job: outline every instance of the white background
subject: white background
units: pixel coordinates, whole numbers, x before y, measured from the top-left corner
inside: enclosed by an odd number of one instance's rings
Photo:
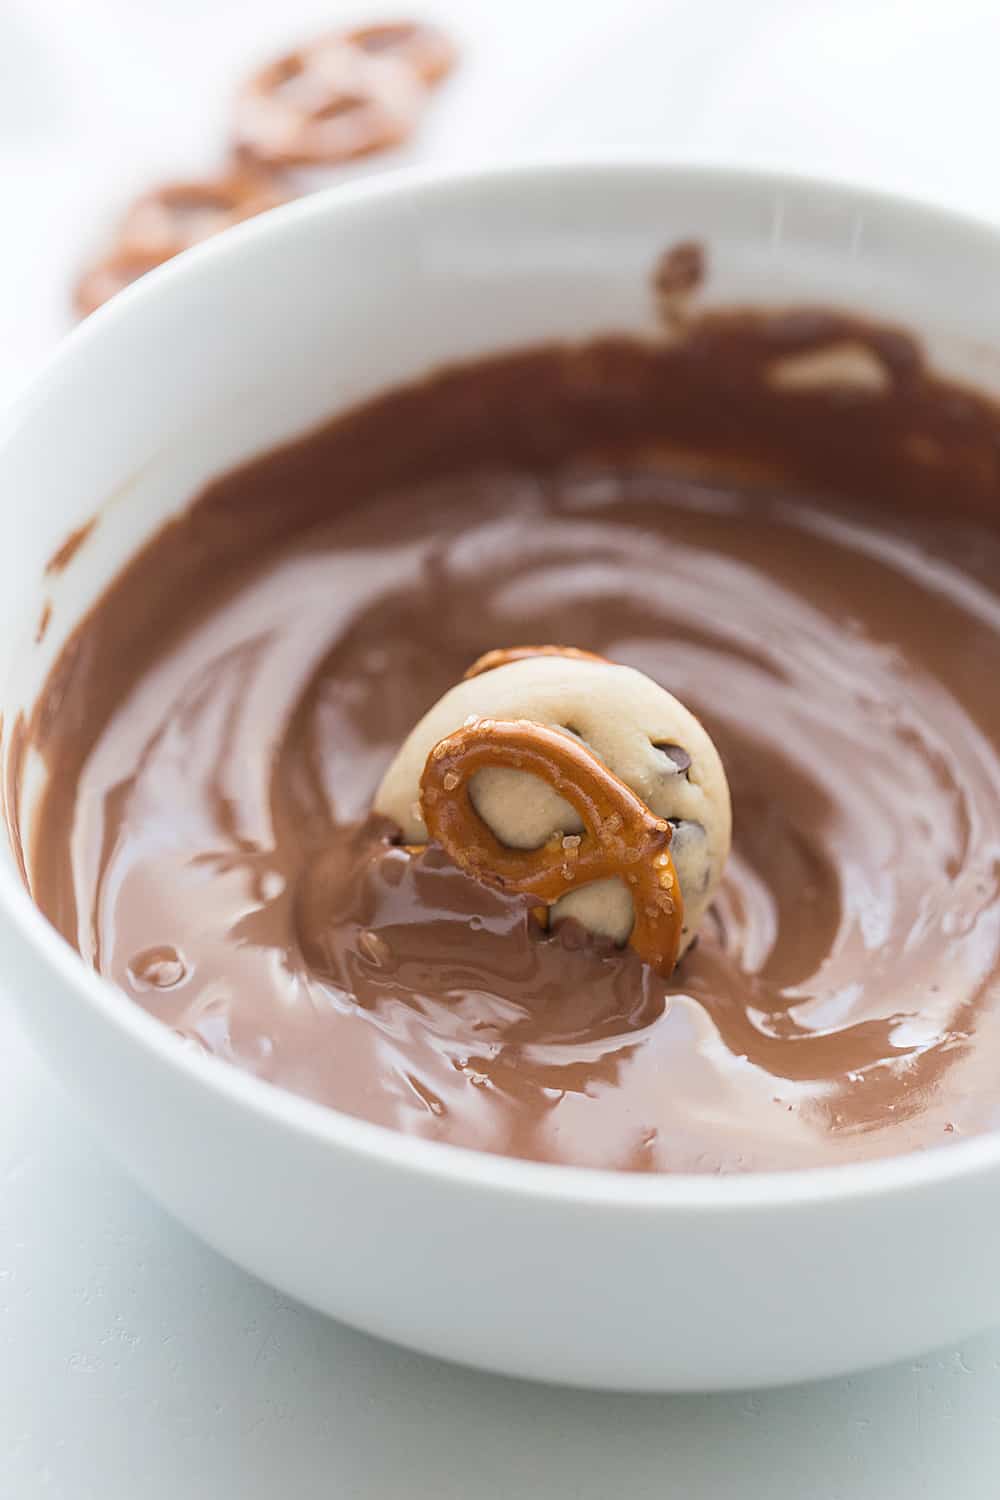
[[[103,1158],[0,1007],[0,1497],[4,1500],[390,1500],[571,1500],[765,1500],[994,1500],[1000,1492],[1000,1333],[895,1369],[797,1390],[709,1397],[612,1397],[550,1390],[472,1374],[403,1353],[318,1318],[234,1270],[171,1223]],[[1000,219],[1000,8],[992,0],[720,0],[439,0],[416,8],[446,21],[465,47],[464,67],[443,90],[409,159],[470,160],[599,147],[644,148],[669,157],[764,163],[868,181]],[[211,168],[220,151],[229,91],[247,65],[339,16],[392,18],[392,9],[308,0],[0,0],[0,401],[13,397],[68,325],[67,289],[77,262],[130,192],[163,177]]]

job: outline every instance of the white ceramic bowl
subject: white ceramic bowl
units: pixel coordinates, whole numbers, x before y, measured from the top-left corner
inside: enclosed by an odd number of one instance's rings
[[[309,1103],[181,1048],[167,1030],[85,968],[31,905],[8,854],[0,867],[0,915],[6,976],[29,1032],[126,1166],[174,1214],[225,1255],[303,1301],[360,1327],[425,1351],[512,1374],[611,1388],[698,1389],[792,1381],[897,1359],[1000,1320],[1000,1140],[995,1136],[887,1162],[770,1175],[651,1178],[506,1160],[410,1139]],[[150,276],[84,325],[67,343],[0,433],[0,703],[6,724],[35,698],[58,645],[127,555],[210,476],[368,394],[448,360],[548,338],[653,327],[648,273],[659,251],[680,237],[699,236],[711,249],[708,301],[829,302],[900,319],[925,334],[941,365],[1000,389],[1000,235],[984,226],[865,192],[749,173],[604,163],[442,177],[397,175],[309,199],[246,225]],[[62,576],[43,581],[43,564],[70,530],[98,511],[99,525]],[[43,645],[33,644],[33,626],[48,595],[55,613]]]

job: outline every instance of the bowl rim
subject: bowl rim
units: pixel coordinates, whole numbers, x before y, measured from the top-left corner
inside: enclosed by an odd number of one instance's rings
[[[475,1194],[499,1193],[580,1206],[614,1206],[643,1213],[737,1213],[777,1207],[804,1207],[906,1195],[987,1175],[1000,1168],[1000,1129],[949,1144],[855,1162],[775,1171],[720,1174],[645,1173],[523,1160],[414,1136],[346,1114],[246,1073],[234,1065],[179,1045],[169,1028],[88,967],[36,907],[11,861],[0,863],[0,905],[16,939],[24,943],[41,962],[46,978],[63,984],[75,1003],[83,1003],[161,1066],[265,1124],[380,1167],[432,1178]],[[216,260],[232,259],[312,221],[378,206],[401,195],[465,194],[483,187],[504,192],[549,181],[639,175],[664,188],[757,189],[763,194],[789,194],[821,204],[898,218],[909,228],[956,235],[1000,253],[1000,225],[905,195],[830,178],[715,162],[681,162],[656,153],[631,151],[520,159],[479,166],[403,167],[315,192],[243,223],[156,268],[92,314],[59,343],[0,421],[0,450],[45,402],[50,389],[74,377],[90,346],[154,300]]]

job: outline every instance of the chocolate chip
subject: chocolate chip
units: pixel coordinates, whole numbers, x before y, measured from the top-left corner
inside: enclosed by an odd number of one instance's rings
[[[687,751],[680,746],[665,742],[653,742],[653,748],[658,751],[670,761],[678,772],[687,773],[691,763],[691,758]]]

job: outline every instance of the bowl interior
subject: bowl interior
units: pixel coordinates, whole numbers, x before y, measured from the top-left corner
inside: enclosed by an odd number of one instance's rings
[[[900,323],[921,336],[940,370],[1000,393],[1000,306],[993,295],[998,239],[987,229],[894,200],[804,182],[738,173],[622,166],[534,169],[447,179],[400,177],[306,200],[239,229],[156,273],[83,325],[11,419],[0,443],[6,544],[0,551],[0,711],[7,726],[31,711],[53,661],[81,617],[131,553],[217,474],[372,394],[445,363],[517,346],[615,331],[652,335],[659,330],[651,277],[661,253],[678,241],[696,239],[706,247],[709,271],[698,305],[783,306],[818,303]],[[27,838],[45,768],[29,759],[21,825]],[[71,532],[94,524],[65,567],[47,566]],[[19,882],[13,855],[3,840],[0,899]]]

